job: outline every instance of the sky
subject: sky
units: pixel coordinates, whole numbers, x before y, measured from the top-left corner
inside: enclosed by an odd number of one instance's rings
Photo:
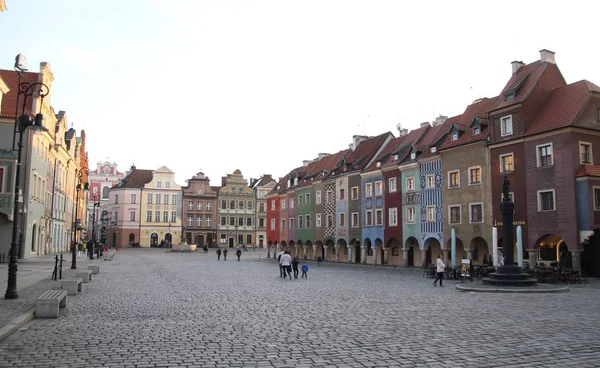
[[[278,179],[319,153],[333,153],[348,148],[354,134],[375,136],[389,131],[398,136],[397,124],[410,130],[440,115],[457,116],[476,98],[497,96],[511,75],[511,61],[538,61],[541,48],[556,52],[556,62],[569,84],[585,78],[600,85],[600,50],[593,42],[600,2],[578,1],[401,1],[303,0],[299,1],[89,0],[5,0],[8,10],[0,14],[0,69],[12,69],[17,53],[27,55],[30,71],[38,71],[40,61],[49,62],[55,77],[51,102],[56,111],[64,110],[75,130],[85,129],[90,168],[107,159],[116,162],[124,172],[134,163],[138,169],[156,169],[164,164],[175,172],[178,185],[201,170],[211,178],[211,185],[220,185],[220,177],[239,168],[247,179],[269,174]]]

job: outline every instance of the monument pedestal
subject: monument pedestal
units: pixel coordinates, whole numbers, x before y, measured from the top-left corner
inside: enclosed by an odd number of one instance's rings
[[[523,270],[517,266],[499,266],[496,272],[490,274],[489,277],[483,278],[482,281],[484,285],[507,286],[536,286],[539,280],[531,278],[529,274],[521,271]]]

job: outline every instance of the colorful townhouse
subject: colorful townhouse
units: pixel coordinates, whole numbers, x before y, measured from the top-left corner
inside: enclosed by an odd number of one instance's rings
[[[489,135],[489,122],[487,118],[487,112],[496,102],[496,98],[483,98],[475,101],[465,109],[462,115],[458,116],[450,128],[449,132],[438,149],[441,158],[443,183],[442,188],[443,208],[445,217],[444,226],[444,238],[448,242],[451,238],[451,232],[454,228],[456,239],[456,254],[452,256],[450,246],[443,247],[448,253],[448,260],[455,256],[455,265],[460,265],[462,259],[471,259],[481,264],[484,259],[489,259],[489,251],[492,247],[492,229],[493,225],[492,210],[494,203],[499,204],[501,197],[493,198],[491,190],[490,160],[488,147]]]
[[[219,217],[219,223],[217,226],[217,236],[220,246],[227,247],[250,245],[255,242],[254,236],[256,234],[254,221],[256,217],[254,193],[240,170],[236,169],[234,172],[222,178],[222,187],[219,189],[218,200],[219,205],[217,213]]]
[[[285,179],[280,178],[274,188],[265,195],[267,205],[266,214],[267,227],[266,231],[267,245],[267,258],[271,258],[271,251],[275,252],[277,249],[281,240],[280,229],[280,199],[278,191],[281,185],[283,185]]]
[[[266,195],[276,187],[277,183],[270,174],[263,174],[258,180],[250,179],[250,186],[254,193],[256,204],[256,234],[255,236],[256,244],[259,248],[263,248],[266,244],[267,218],[267,204]]]
[[[368,167],[385,147],[394,137],[390,131],[373,137],[355,135],[348,154],[343,158],[338,166],[332,171],[327,181],[334,184],[335,214],[333,235],[326,240],[326,246],[331,249],[328,257],[333,257],[338,262],[345,256],[344,262],[351,258],[348,248],[351,240],[355,243],[358,236],[362,236],[360,216],[361,210],[361,196],[360,192],[361,182],[361,172]],[[375,246],[379,245],[381,247],[383,243],[382,239],[373,239]],[[365,245],[371,244],[371,239],[365,239]],[[350,240],[350,230],[354,237]]]
[[[219,188],[214,189],[210,184],[210,180],[202,171],[187,180],[187,186],[182,187],[183,207],[182,205],[183,231],[185,241],[189,244],[194,244],[200,247],[206,246],[212,247],[217,245],[217,218],[218,198]]]

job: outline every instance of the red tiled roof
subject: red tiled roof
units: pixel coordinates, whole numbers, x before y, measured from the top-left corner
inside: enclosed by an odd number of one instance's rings
[[[592,92],[600,93],[600,87],[586,80],[582,80],[559,88],[554,89],[524,134],[528,135],[540,133],[568,126],[574,123],[582,110],[586,105],[590,97]]]
[[[133,169],[126,177],[117,184],[111,187],[115,189],[130,188],[141,188],[151,181],[153,177],[153,170]]]
[[[585,177],[587,176],[600,177],[600,167],[599,165],[595,165],[583,164],[585,165],[581,165],[580,169],[576,172],[576,177]]]
[[[458,115],[449,118],[445,120],[442,124],[434,126],[419,143],[427,148],[435,146],[437,147],[440,143],[440,142],[448,132],[453,125],[458,122],[462,115]],[[438,154],[437,152],[431,152],[431,149],[426,149],[416,158],[421,159],[429,158]],[[401,163],[408,163],[409,160],[407,161]]]
[[[0,78],[2,78],[10,90],[2,99],[2,102],[0,110],[0,117],[5,118],[16,118],[15,114],[16,108],[19,77],[17,71],[5,70],[0,69]],[[39,73],[27,72],[23,72],[23,77],[22,82],[26,82],[31,84],[38,83]],[[27,113],[31,113],[32,103],[32,98],[29,98],[26,108]],[[19,103],[19,115],[22,108],[22,99]]]
[[[392,156],[387,158],[386,162],[382,162],[381,168],[385,168],[393,166],[397,166],[398,162],[402,160],[407,150],[401,150],[401,148],[411,144],[415,144],[425,136],[433,128],[428,125],[410,131],[407,135],[396,138],[389,142],[382,153],[366,171],[371,171],[377,169],[376,164],[384,154],[395,154],[395,152],[402,151],[403,154],[398,154],[398,159],[394,160]]]
[[[324,171],[329,171],[333,169],[338,165],[340,160],[351,150],[347,149],[330,155],[326,156],[319,160],[313,162],[307,166],[307,172],[304,178],[307,178],[306,183],[303,179],[296,187],[302,187],[311,185],[312,181],[313,180],[309,180],[314,177],[314,179],[319,180],[322,178],[318,174]]]
[[[440,151],[446,149],[452,148],[480,141],[486,139],[489,133],[489,129],[486,125],[482,125],[480,133],[476,135],[473,135],[473,129],[470,127],[474,118],[478,118],[482,122],[487,123],[487,111],[493,106],[500,97],[495,97],[493,98],[485,98],[477,101],[468,106],[455,123],[456,127],[460,128],[461,132],[458,139],[454,141],[451,140],[451,135],[447,136],[439,148]]]
[[[362,171],[388,138],[393,136],[392,132],[387,132],[374,137],[370,137],[359,144],[353,151],[349,151],[347,155],[344,158],[348,171],[355,171],[357,170]],[[336,174],[342,174],[346,171],[342,171]]]

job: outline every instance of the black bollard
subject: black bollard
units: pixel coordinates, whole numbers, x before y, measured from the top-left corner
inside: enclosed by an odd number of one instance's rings
[[[64,255],[60,254],[59,271],[59,279],[63,280],[62,279],[62,268],[63,260],[63,256]]]

